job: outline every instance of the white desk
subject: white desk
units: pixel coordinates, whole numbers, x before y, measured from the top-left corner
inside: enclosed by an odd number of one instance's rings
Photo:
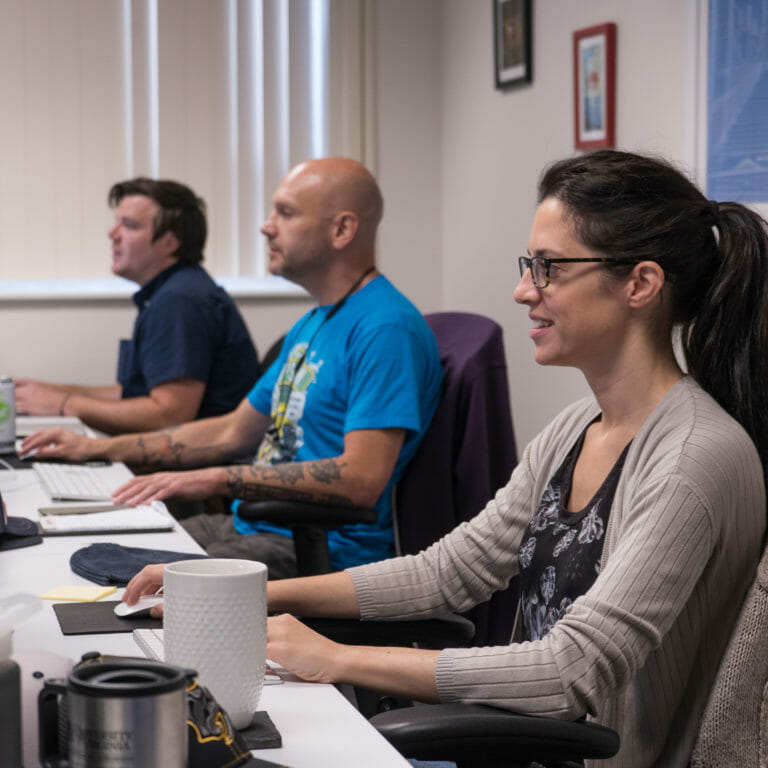
[[[267,711],[281,734],[284,746],[280,749],[258,750],[253,753],[266,760],[296,768],[334,768],[363,765],[372,768],[407,768],[408,764],[333,686],[295,682],[285,682],[279,685],[265,686],[259,708]],[[174,531],[149,534],[126,534],[108,537],[66,536],[44,538],[42,545],[0,552],[0,597],[25,592],[37,595],[60,585],[91,584],[69,570],[69,558],[72,552],[94,541],[117,541],[126,545],[193,552],[200,552],[199,546],[178,525]],[[41,610],[18,626],[14,634],[15,651],[38,650],[65,655],[75,661],[84,653],[95,650],[105,653],[142,656],[130,633],[68,636],[62,634],[50,600],[41,600]],[[0,470],[0,489],[9,514],[37,519],[39,506],[50,503],[30,468],[12,472]]]

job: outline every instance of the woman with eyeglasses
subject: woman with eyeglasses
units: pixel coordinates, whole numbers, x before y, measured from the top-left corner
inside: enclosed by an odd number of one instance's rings
[[[620,732],[621,751],[600,766],[687,766],[715,674],[758,560],[766,526],[764,471],[768,450],[768,239],[764,220],[740,204],[710,202],[679,171],[659,160],[616,151],[601,151],[552,164],[540,179],[538,204],[514,299],[528,309],[535,359],[541,364],[571,366],[583,371],[593,395],[567,408],[529,444],[511,478],[479,514],[416,557],[404,557],[325,576],[269,583],[270,610],[296,614],[374,619],[415,618],[473,607],[520,574],[521,602],[514,635],[509,646],[436,650],[342,646],[319,636],[287,614],[270,619],[268,656],[307,680],[350,683],[420,700],[481,702],[525,713],[575,719],[587,716]],[[146,573],[131,588],[137,593],[155,587]]]

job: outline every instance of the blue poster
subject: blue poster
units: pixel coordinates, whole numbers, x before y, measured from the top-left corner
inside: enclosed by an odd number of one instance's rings
[[[768,202],[768,0],[710,0],[709,15],[707,159],[707,192],[709,197],[721,201],[736,201],[744,203]]]

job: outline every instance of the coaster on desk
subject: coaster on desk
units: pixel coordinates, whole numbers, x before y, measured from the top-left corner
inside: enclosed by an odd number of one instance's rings
[[[162,627],[162,619],[150,617],[130,618],[122,618],[115,615],[114,608],[119,601],[102,601],[87,603],[61,603],[53,605],[59,624],[64,635],[80,634],[97,634],[131,632],[135,629],[144,628],[157,629]]]
[[[249,749],[257,749],[278,748],[282,746],[282,739],[280,734],[266,711],[258,711],[253,714],[252,720],[249,726],[238,731],[240,735]]]

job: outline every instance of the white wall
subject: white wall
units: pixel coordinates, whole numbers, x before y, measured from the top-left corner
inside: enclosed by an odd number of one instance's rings
[[[129,299],[45,302],[4,301],[0,306],[0,323],[2,327],[2,351],[0,355],[0,373],[8,373],[18,378],[29,377],[61,382],[72,382],[95,385],[113,383],[116,377],[118,339],[130,337],[137,309]],[[237,303],[249,328],[260,355],[311,305],[308,299],[239,299]]]
[[[383,75],[397,73],[398,84],[385,83],[380,95],[380,132],[392,140],[382,141],[381,172],[387,183],[387,200],[403,199],[416,210],[388,225],[401,232],[406,243],[420,235],[412,217],[426,208],[425,228],[430,224],[435,195],[440,201],[441,227],[401,256],[412,268],[397,278],[419,296],[432,301],[425,286],[442,275],[441,307],[488,314],[504,326],[515,427],[520,448],[565,405],[588,391],[581,375],[571,370],[542,368],[534,364],[526,310],[513,303],[512,292],[519,278],[517,257],[525,253],[539,171],[549,162],[572,153],[572,31],[611,20],[617,24],[617,141],[621,148],[661,153],[686,164],[692,160],[691,125],[694,110],[692,78],[695,2],[590,0],[534,0],[533,84],[502,92],[494,89],[492,3],[485,0],[387,0],[379,3],[379,58]],[[432,242],[441,246],[439,274],[431,258],[421,265],[423,253]],[[437,172],[433,155],[438,144],[441,152]],[[427,60],[437,45],[440,59]],[[431,191],[423,180],[432,176]]]
[[[443,76],[441,63],[439,3],[422,0],[378,0],[376,8],[377,28],[377,80],[379,161],[377,174],[385,200],[385,212],[379,240],[380,262],[392,280],[425,312],[443,309],[443,265],[441,131]]]
[[[525,251],[538,174],[546,162],[572,153],[571,32],[576,29],[609,21],[617,22],[617,139],[621,148],[659,152],[687,164],[694,156],[691,125],[694,118],[692,80],[695,0],[644,0],[643,4],[625,0],[535,0],[533,84],[503,93],[494,89],[492,8],[489,0],[377,0],[378,175],[385,197],[385,216],[379,240],[380,266],[425,311],[457,309],[488,314],[504,326],[517,439],[521,447],[564,405],[587,391],[580,375],[569,370],[538,368],[533,360],[526,313],[511,300],[518,277],[517,257]],[[0,304],[2,328],[1,373],[103,384],[114,379],[117,337],[129,335],[135,311],[129,301],[45,304],[17,302]],[[240,300],[239,304],[262,352],[309,304],[301,299]]]

